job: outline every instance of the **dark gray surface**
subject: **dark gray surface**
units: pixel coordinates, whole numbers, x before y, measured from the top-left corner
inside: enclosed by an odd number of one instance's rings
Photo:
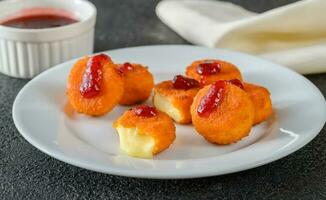
[[[12,104],[17,93],[27,81],[8,77],[0,74],[0,199],[147,199],[264,199],[326,199],[326,128],[309,144],[295,153],[277,161],[261,167],[234,174],[207,178],[187,180],[153,180],[129,178],[107,175],[86,170],[69,165],[54,159],[42,153],[22,138],[14,126],[11,115]],[[96,51],[131,46],[154,44],[182,44],[186,42],[170,30],[155,17],[154,10],[157,0],[97,0],[93,2],[99,7],[99,13],[96,36]],[[248,8],[259,12],[294,1],[282,0],[232,0]],[[326,74],[306,76],[326,95]]]

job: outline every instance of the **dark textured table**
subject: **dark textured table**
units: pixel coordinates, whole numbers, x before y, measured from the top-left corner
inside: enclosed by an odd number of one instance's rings
[[[11,114],[12,104],[17,93],[28,81],[8,77],[0,74],[0,199],[212,199],[322,199],[326,199],[326,131],[325,127],[317,137],[302,149],[282,159],[258,168],[227,175],[199,179],[177,180],[155,180],[130,178],[108,175],[94,172],[72,166],[52,158],[39,151],[22,138],[14,126]],[[96,34],[95,51],[99,51],[116,48],[132,46],[155,44],[181,44],[188,43],[181,38],[159,21],[155,15],[154,10],[157,0],[94,0],[99,12]],[[247,8],[259,12],[289,3],[295,0],[232,0]],[[326,95],[326,74],[306,76]]]

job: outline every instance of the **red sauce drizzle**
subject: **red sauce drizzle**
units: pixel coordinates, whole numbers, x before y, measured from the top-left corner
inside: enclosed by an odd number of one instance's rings
[[[7,26],[10,27],[26,29],[37,29],[50,28],[59,27],[71,24],[78,22],[78,20],[69,17],[57,15],[49,14],[44,14],[40,15],[23,16],[11,19],[10,19],[1,23],[1,25]]]
[[[119,71],[122,73],[124,73],[128,71],[131,71],[133,68],[132,64],[128,62],[127,62],[123,64],[119,67]]]
[[[102,70],[104,63],[110,60],[111,60],[110,57],[104,54],[100,54],[92,57],[88,60],[85,72],[84,73],[81,85],[80,86],[80,91],[81,95],[85,98],[92,98],[96,96],[100,93],[101,87],[102,74]]]
[[[213,84],[210,88],[208,92],[201,100],[198,109],[197,107],[197,112],[200,117],[209,117],[209,116],[214,109],[218,106],[221,101],[223,95],[225,90],[225,81],[217,81],[217,82]]]
[[[226,81],[234,85],[240,87],[238,88],[244,89],[243,83],[238,79],[234,79]]]
[[[208,62],[201,63],[198,65],[196,69],[198,74],[203,75],[210,75],[218,73],[221,71],[221,67],[220,63],[219,63],[215,61],[206,61]]]
[[[173,83],[173,87],[176,89],[182,89],[186,90],[197,87],[199,86],[199,82],[197,80],[185,77],[185,76],[180,75],[176,75],[173,80],[172,83]]]
[[[145,105],[141,105],[136,107],[135,107],[131,110],[138,116],[145,117],[149,118],[157,115],[157,111],[156,108],[149,106]]]

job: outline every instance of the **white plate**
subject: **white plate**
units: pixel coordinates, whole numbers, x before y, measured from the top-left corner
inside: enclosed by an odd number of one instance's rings
[[[154,75],[156,82],[172,78],[176,74],[183,73],[186,65],[197,59],[208,58],[217,58],[229,61],[237,65],[242,72],[246,81],[266,86],[271,91],[275,115],[265,122],[253,128],[249,136],[234,145],[219,146],[210,144],[197,134],[192,126],[183,126],[177,125],[177,138],[171,147],[151,160],[128,157],[119,151],[118,136],[111,126],[113,121],[127,108],[118,106],[110,113],[105,116],[98,118],[87,117],[80,114],[71,119],[64,114],[63,109],[66,102],[65,89],[67,76],[74,61],[70,61],[59,65],[43,73],[32,80],[23,88],[17,96],[13,108],[13,117],[16,127],[26,140],[45,153],[69,164],[100,172],[125,176],[152,178],[183,178],[200,177],[224,174],[243,170],[259,166],[281,158],[301,148],[315,137],[324,125],[326,117],[326,106],[324,97],[314,85],[302,76],[286,68],[252,56],[234,52],[190,46],[167,45],[169,46],[150,46],[121,49],[106,52],[117,62],[131,61],[146,64]]]

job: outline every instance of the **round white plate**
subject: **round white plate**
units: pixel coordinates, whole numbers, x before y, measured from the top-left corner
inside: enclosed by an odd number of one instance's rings
[[[63,110],[66,103],[65,89],[67,76],[74,61],[64,63],[44,72],[29,82],[18,94],[13,106],[13,117],[16,127],[26,140],[45,153],[69,164],[100,172],[125,176],[152,178],[183,178],[200,177],[224,174],[243,170],[259,166],[281,158],[301,148],[315,137],[323,127],[326,117],[326,106],[324,97],[316,87],[304,77],[286,68],[252,56],[224,50],[180,45],[150,46],[121,49],[106,52],[117,62],[131,61],[148,65],[150,70],[154,75],[156,82],[173,78],[174,75],[183,73],[186,66],[194,60],[205,58],[217,58],[229,61],[237,65],[242,72],[246,81],[259,84],[268,88],[271,93],[275,114],[267,121],[253,128],[249,136],[235,144],[220,146],[208,143],[190,126],[177,125],[177,137],[174,143],[165,151],[156,156],[152,160],[129,157],[120,152],[118,136],[112,127],[112,123],[127,107],[118,106],[111,113],[99,118],[88,117],[81,114],[75,114],[72,118],[67,116]]]

